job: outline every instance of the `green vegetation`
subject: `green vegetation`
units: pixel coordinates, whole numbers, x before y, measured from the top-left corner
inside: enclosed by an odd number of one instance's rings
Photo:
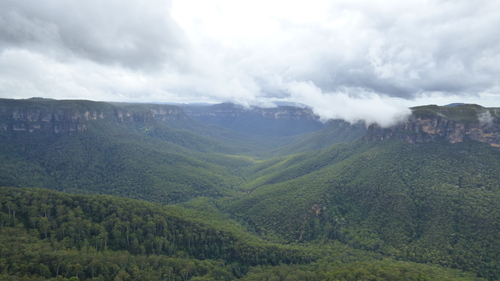
[[[251,117],[227,121],[226,127],[241,126],[239,131],[205,124],[190,118],[178,107],[168,105],[101,103],[86,101],[63,101],[32,99],[26,101],[0,100],[0,186],[13,186],[0,188],[0,280],[380,280],[499,280],[500,273],[500,151],[485,144],[469,140],[453,144],[443,141],[413,144],[398,140],[364,141],[359,138],[366,132],[365,126],[334,122],[317,131],[305,133],[304,122],[296,128],[304,134],[289,136],[282,135],[277,127],[293,124],[274,122],[251,124]],[[493,125],[498,124],[495,110],[472,105],[460,105],[448,108],[429,106],[413,108],[413,115],[428,118],[446,118],[455,122],[477,122],[482,113]]]
[[[287,143],[272,151],[267,155],[275,157],[300,153],[315,150],[324,149],[334,144],[354,141],[362,137],[366,131],[365,125],[361,123],[354,124],[350,124],[345,121],[337,120],[333,120],[328,122],[324,128],[318,131],[300,135],[289,139]]]
[[[423,117],[432,117],[441,116],[454,121],[474,122],[478,122],[478,115],[488,111],[492,116],[499,116],[496,109],[492,108],[488,109],[478,105],[472,104],[464,104],[451,107],[441,107],[436,105],[418,106],[412,108],[412,112],[414,116]]]
[[[194,119],[201,121],[206,124],[210,124],[240,132],[251,135],[279,137],[288,136],[293,136],[319,130],[325,125],[311,115],[311,109],[288,106],[281,106],[273,108],[260,109],[256,108],[245,108],[233,104],[223,103],[210,106],[182,106],[186,111],[191,112]],[[270,118],[275,116],[280,116],[283,118]]]
[[[470,280],[471,276],[455,271],[410,263],[402,263],[358,250],[337,243],[320,245],[283,245],[266,242],[248,233],[231,220],[221,220],[209,213],[190,210],[176,206],[167,206],[117,197],[97,195],[72,195],[34,188],[10,188],[2,187],[0,193],[0,276],[3,280],[39,280],[49,278],[53,280],[233,280],[242,276],[244,280],[274,280],[273,278],[285,276],[286,280],[355,280],[361,277],[371,278],[375,276],[389,280],[412,278],[406,280],[429,280],[440,276],[444,280]],[[317,257],[327,255],[322,260]]]
[[[500,277],[500,268],[496,261],[500,259],[500,249],[495,241],[500,240],[500,207],[497,203],[500,199],[500,153],[481,143],[469,142],[459,144],[431,143],[417,146],[398,141],[386,141],[378,143],[368,143],[356,142],[343,147],[335,146],[319,153],[310,159],[317,159],[318,163],[307,160],[307,154],[288,158],[269,167],[262,163],[263,171],[273,171],[246,184],[254,189],[249,195],[228,203],[228,210],[253,227],[257,233],[277,235],[289,242],[313,241],[319,239],[334,239],[360,249],[376,252],[399,259],[438,264],[449,267],[475,272],[484,277],[495,279]],[[304,159],[291,166],[285,164],[294,163],[296,159]],[[357,153],[349,154],[349,148]]]
[[[165,203],[182,202],[198,196],[206,196],[219,197],[231,193],[230,188],[239,182],[238,178],[229,174],[229,170],[253,163],[242,159],[218,155],[214,157],[200,156],[198,152],[182,147],[171,142],[162,141],[157,138],[145,136],[126,126],[111,126],[105,122],[95,121],[90,128],[75,135],[68,134],[34,133],[4,134],[0,137],[4,148],[0,154],[4,161],[0,165],[0,184],[5,185],[43,187],[70,192],[103,193]]]
[[[248,275],[240,280],[307,280],[313,281],[316,280],[343,280],[347,281],[368,280],[430,280],[469,280],[476,279],[466,275],[461,276],[455,272],[436,267],[404,262],[397,262],[386,260],[381,261],[359,262],[354,262],[347,265],[330,260],[322,260],[307,266],[297,266],[281,265],[277,267],[256,267],[251,269]]]
[[[12,109],[17,108],[25,111],[30,110],[45,110],[49,111],[60,110],[83,111],[88,110],[94,110],[101,111],[105,112],[112,111],[114,107],[108,103],[98,102],[86,100],[64,100],[42,99],[29,99],[25,100],[5,99],[0,98],[0,109]]]

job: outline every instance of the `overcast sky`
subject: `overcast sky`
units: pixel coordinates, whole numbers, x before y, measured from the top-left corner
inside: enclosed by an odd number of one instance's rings
[[[276,100],[298,102],[311,106],[324,118],[344,118],[350,121],[365,120],[386,124],[407,112],[406,107],[431,103],[442,105],[453,102],[479,103],[484,106],[500,106],[500,0],[411,1],[347,0],[343,1],[201,0],[146,1],[118,0],[105,1],[91,0],[0,0],[0,98],[49,97],[59,99],[84,99],[108,101],[175,102],[233,102],[244,105],[270,106]]]

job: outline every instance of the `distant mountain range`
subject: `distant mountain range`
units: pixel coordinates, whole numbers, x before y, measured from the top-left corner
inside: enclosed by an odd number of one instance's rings
[[[445,105],[447,107],[451,107],[461,105],[465,105],[465,103],[453,103]]]

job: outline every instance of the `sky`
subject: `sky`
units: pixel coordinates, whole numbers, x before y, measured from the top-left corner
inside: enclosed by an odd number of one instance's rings
[[[40,97],[60,99],[88,99],[97,101],[207,103],[232,102],[245,106],[273,106],[276,101],[296,102],[312,107],[323,119],[340,118],[353,122],[361,120],[389,126],[409,113],[408,107],[427,104],[476,103],[486,107],[500,107],[500,0],[471,1],[465,0],[441,1],[412,0],[404,1],[378,0],[290,1],[256,0],[248,1],[226,0],[111,0],[107,1],[89,0],[0,0],[0,98],[21,98]]]

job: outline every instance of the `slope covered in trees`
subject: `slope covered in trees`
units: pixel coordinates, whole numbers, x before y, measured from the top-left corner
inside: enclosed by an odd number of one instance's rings
[[[274,157],[289,155],[326,148],[334,144],[354,141],[361,138],[365,134],[366,130],[365,124],[361,123],[351,124],[342,120],[330,120],[321,130],[300,135],[289,139],[288,142],[273,150],[267,153],[267,155]]]
[[[227,195],[231,187],[238,183],[238,179],[229,173],[229,170],[252,163],[244,159],[224,156],[204,157],[197,152],[156,138],[142,135],[121,126],[111,126],[94,123],[89,129],[72,135],[68,134],[32,133],[5,135],[1,137],[2,144],[0,168],[2,172],[0,180],[1,185],[43,187],[70,192],[97,193],[104,193],[165,203],[181,202],[200,195],[216,197]]]
[[[2,129],[0,133],[0,185],[49,188],[69,192],[110,194],[165,203],[182,202],[198,196],[221,197],[231,193],[231,189],[242,180],[233,170],[254,163],[251,159],[231,155],[237,153],[250,153],[247,147],[252,147],[240,137],[231,144],[185,130],[176,129],[166,125],[167,122],[192,124],[188,117],[169,106],[160,108],[165,111],[174,111],[174,113],[160,115],[166,121],[154,119],[148,105],[115,105],[85,101],[32,101],[1,100],[0,104]]]
[[[290,126],[289,112],[270,112],[277,115],[285,115],[285,120],[260,120],[261,127],[252,127],[250,115],[244,115],[242,129],[237,131],[193,120],[178,107],[165,105],[101,103],[86,101],[31,100],[27,101],[0,100],[0,186],[15,186],[0,188],[1,275],[5,279],[33,280],[55,277],[103,280],[232,280],[240,277],[246,280],[450,280],[471,279],[474,275],[491,280],[500,279],[500,249],[497,242],[500,238],[500,151],[495,148],[498,120],[492,108],[487,115],[484,108],[470,105],[444,109],[434,106],[415,108],[414,120],[399,127],[366,129],[364,125],[333,121],[316,131],[290,136],[270,133],[283,121]],[[451,138],[428,137],[444,131]],[[405,136],[420,136],[417,142]],[[154,203],[131,200],[123,197],[146,200]],[[38,188],[45,188],[66,192],[59,193]],[[265,116],[268,111],[257,111]]]
[[[232,195],[235,187],[244,181],[241,169],[253,164],[255,155],[270,157],[268,151],[287,143],[292,145],[299,140],[292,139],[250,135],[200,123],[187,117],[180,108],[166,105],[132,104],[113,104],[85,101],[41,100],[0,100],[0,185],[11,186],[48,188],[68,192],[108,194],[165,203],[179,203],[200,196],[219,197]],[[292,153],[297,150],[293,148],[280,154]]]
[[[420,280],[439,277],[443,280],[470,280],[470,276],[454,271],[409,263],[403,263],[334,243],[319,245],[283,245],[266,242],[250,234],[233,222],[220,219],[212,214],[194,211],[175,206],[168,206],[109,196],[95,195],[72,195],[41,189],[23,189],[2,187],[0,194],[0,278],[8,280],[38,280],[49,278],[57,280],[118,280],[232,280],[239,278],[246,280],[272,280],[277,277],[287,280],[335,280],[339,279],[352,280],[375,277]]]
[[[238,105],[227,103],[222,103],[209,106],[200,106],[186,105],[182,106],[186,113],[194,119],[210,124],[252,135],[269,136],[275,137],[284,136],[292,136],[317,131],[323,128],[326,125],[320,121],[318,116],[313,113],[311,109],[306,107],[280,106],[272,108],[245,108]]]
[[[500,204],[500,152],[484,144],[471,141],[458,144],[430,143],[417,146],[400,141],[358,142],[330,148],[316,154],[305,154],[260,164],[259,177],[245,185],[252,193],[228,204],[229,209],[261,233],[274,232],[287,241],[308,241],[325,238],[337,240],[357,248],[378,252],[401,259],[427,263],[433,263],[475,272],[485,277],[496,279],[500,277],[500,267],[496,261],[500,260],[500,249],[495,241],[500,240]]]

